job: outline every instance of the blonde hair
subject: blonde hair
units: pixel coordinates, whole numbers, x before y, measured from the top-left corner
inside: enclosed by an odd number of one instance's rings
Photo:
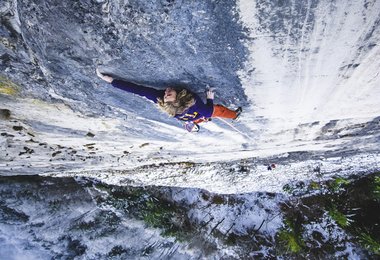
[[[192,93],[188,91],[185,89],[179,90],[175,89],[176,93],[176,100],[171,102],[164,102],[163,98],[158,98],[158,104],[159,108],[173,117],[177,114],[181,114],[191,107],[191,106],[195,104],[195,100]]]

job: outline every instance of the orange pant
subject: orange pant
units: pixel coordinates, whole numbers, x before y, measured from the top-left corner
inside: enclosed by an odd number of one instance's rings
[[[227,118],[231,119],[235,119],[237,115],[235,111],[229,109],[221,105],[214,105],[214,109],[211,118],[216,117]],[[207,119],[205,119],[201,118],[194,121],[194,122],[198,124],[202,122],[207,121]]]
[[[237,115],[235,111],[229,109],[221,105],[214,105],[214,109],[213,113],[211,117],[219,117],[224,118],[235,119]]]

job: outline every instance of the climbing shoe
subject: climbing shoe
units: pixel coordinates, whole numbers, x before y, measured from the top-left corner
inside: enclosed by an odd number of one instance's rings
[[[238,120],[238,119],[240,116],[242,112],[242,108],[240,107],[239,107],[235,110],[236,114],[236,118],[235,116],[234,120]]]

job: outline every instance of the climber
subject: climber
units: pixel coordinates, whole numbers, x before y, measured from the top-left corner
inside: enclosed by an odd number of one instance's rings
[[[199,96],[185,89],[180,89],[169,87],[164,90],[159,90],[116,79],[108,75],[101,73],[98,68],[96,72],[99,77],[113,86],[122,90],[142,96],[158,104],[158,107],[172,117],[184,122],[184,127],[190,132],[198,132],[200,128],[198,124],[210,120],[210,118],[216,117],[227,118],[235,120],[238,118],[242,111],[241,107],[235,110],[231,110],[221,105],[213,105],[214,94],[213,90],[207,90],[207,102],[205,105]]]

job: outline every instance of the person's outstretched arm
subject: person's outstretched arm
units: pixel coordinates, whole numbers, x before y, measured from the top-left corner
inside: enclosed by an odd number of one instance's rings
[[[157,98],[165,96],[164,95],[164,90],[159,90],[139,85],[133,83],[120,80],[113,79],[113,77],[106,75],[102,74],[97,68],[96,72],[99,77],[109,83],[113,86],[122,90],[142,96],[156,103],[157,103]]]

